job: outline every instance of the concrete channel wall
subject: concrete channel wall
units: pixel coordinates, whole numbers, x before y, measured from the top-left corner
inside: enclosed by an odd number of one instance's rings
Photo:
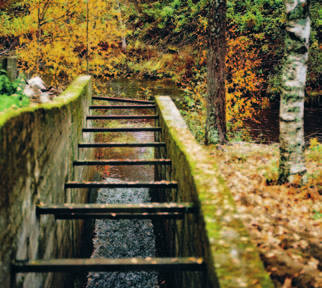
[[[170,287],[187,287],[192,288],[221,287],[225,288],[258,287],[274,287],[260,260],[257,249],[252,243],[247,231],[238,214],[231,194],[220,175],[213,158],[202,146],[197,143],[171,99],[167,96],[156,97],[157,111],[159,118],[156,126],[162,127],[162,134],[156,133],[156,141],[166,142],[166,149],[160,148],[155,149],[155,158],[170,158],[172,162],[172,168],[159,166],[155,168],[155,180],[169,180],[178,182],[179,188],[177,192],[173,189],[166,191],[154,191],[154,200],[169,202],[193,202],[197,207],[197,212],[193,215],[186,216],[183,221],[165,220],[162,224],[165,239],[167,255],[173,257],[184,257],[195,256],[204,257],[206,261],[206,273],[196,272],[177,273],[167,281]]]
[[[85,124],[92,91],[90,76],[80,76],[59,96],[53,102],[10,111],[5,114],[0,114],[0,260],[0,288],[9,288],[10,276],[10,263],[15,260],[67,258],[76,256],[82,235],[82,220],[59,220],[55,222],[54,216],[48,215],[37,218],[35,211],[36,204],[40,202],[51,204],[55,203],[59,204],[68,202],[79,203],[87,202],[89,192],[84,189],[64,190],[64,182],[75,180],[92,180],[93,168],[73,168],[72,161],[76,159],[93,159],[93,149],[84,149],[78,153],[78,142],[82,141],[82,128]],[[70,275],[61,273],[48,274],[30,273],[31,274],[17,274],[17,287],[73,287],[69,281]],[[90,132],[83,141],[92,142]]]

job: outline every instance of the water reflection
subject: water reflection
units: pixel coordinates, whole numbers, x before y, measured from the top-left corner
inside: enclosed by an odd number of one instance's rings
[[[95,224],[92,258],[101,257],[113,258],[152,257],[156,257],[155,239],[154,228],[151,220],[126,219],[118,220],[108,220],[96,219]],[[114,288],[138,287],[154,288],[159,287],[158,282],[158,273],[152,272],[138,271],[140,272],[118,272],[88,273],[87,288],[105,288],[109,287]],[[104,182],[112,182],[134,181],[149,182],[154,180],[154,171],[153,166],[142,165],[138,166],[118,165],[116,166],[98,166],[97,169],[100,172]],[[96,202],[106,204],[148,203],[151,201],[148,188],[117,188],[115,189],[99,189]],[[131,148],[123,147],[116,147],[114,148],[95,148],[95,159],[154,159],[154,148],[136,147]],[[95,133],[95,142],[120,142],[124,143],[143,142],[154,142],[154,137],[153,132],[121,132],[117,133]],[[92,121],[95,127],[154,127],[154,120],[150,119],[146,120],[124,120],[100,120]],[[92,110],[91,115],[148,115],[155,114],[155,109],[118,109],[114,110]],[[136,89],[127,85],[129,83],[115,83],[109,87],[110,94],[105,96],[114,96],[118,97],[125,96],[128,98],[136,98]],[[131,105],[128,103],[108,102],[95,100],[95,104],[104,105]]]
[[[137,98],[138,92],[143,90],[140,88],[149,89],[152,96],[161,95],[169,95],[177,106],[178,102],[177,99],[182,99],[183,91],[178,86],[160,81],[142,80],[132,80],[124,79],[122,80],[114,80],[108,83],[98,83],[98,87],[103,87],[113,95],[118,97]],[[245,122],[245,127],[249,132],[251,140],[253,141],[265,143],[275,143],[279,142],[279,109],[267,109],[259,112],[259,113],[255,119],[260,122],[258,123],[250,119]],[[306,143],[311,138],[317,137],[321,143],[322,141],[322,108],[305,108],[304,115],[304,133]]]
[[[261,123],[256,123],[250,120],[245,122],[246,126],[245,127],[249,128],[250,134],[252,139],[258,142],[269,143],[279,143],[279,110],[275,109],[265,109],[267,110],[262,110],[256,118]],[[322,141],[322,108],[318,108],[314,109],[310,108],[304,108],[304,134],[306,143],[310,138],[318,137],[320,143]]]

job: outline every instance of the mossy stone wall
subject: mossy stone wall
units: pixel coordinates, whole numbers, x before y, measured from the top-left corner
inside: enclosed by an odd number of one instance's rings
[[[78,151],[78,141],[91,141],[91,135],[87,133],[86,138],[82,139],[82,128],[85,124],[92,91],[90,76],[80,76],[53,102],[46,104],[23,108],[19,110],[13,110],[0,114],[0,260],[0,287],[7,288],[10,284],[10,263],[14,260],[64,258],[73,257],[77,255],[82,234],[82,221],[76,220],[55,220],[53,215],[48,215],[37,218],[35,211],[35,207],[38,202],[59,204],[68,202],[79,203],[88,202],[88,191],[82,190],[64,190],[64,182],[74,180],[92,180],[93,168],[74,168],[71,162],[75,159],[93,159],[93,149],[83,149]],[[42,274],[31,273],[17,275],[17,287],[72,287],[70,281],[70,275],[61,273],[53,273]]]
[[[192,202],[198,207],[195,215],[186,216],[184,220],[180,221],[167,220],[162,223],[168,257],[187,257],[191,256],[204,257],[206,264],[206,273],[196,272],[177,273],[167,279],[170,287],[204,288],[209,287],[235,288],[248,287],[274,287],[260,260],[257,249],[252,243],[247,231],[238,214],[231,194],[220,175],[213,157],[197,143],[171,99],[167,96],[156,96],[157,112],[160,116],[156,126],[162,127],[161,137],[157,132],[154,140],[166,142],[166,149],[160,148],[155,149],[155,158],[169,158],[173,161],[171,168],[155,166],[155,180],[166,180],[177,181],[179,185],[178,191],[173,189],[166,191],[162,190],[153,192],[155,200],[167,202]]]

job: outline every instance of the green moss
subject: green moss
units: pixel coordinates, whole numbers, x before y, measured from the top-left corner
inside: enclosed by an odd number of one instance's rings
[[[6,227],[0,237],[3,244],[0,248],[4,260],[3,265],[5,271],[9,269],[10,263],[16,255],[17,245],[27,237],[24,232],[32,233],[37,229],[36,237],[30,237],[30,247],[33,247],[34,251],[41,256],[45,251],[51,258],[55,256],[55,251],[59,251],[62,257],[72,257],[72,249],[68,249],[71,238],[79,239],[79,223],[74,224],[74,235],[69,234],[70,224],[56,226],[51,220],[47,223],[43,221],[39,222],[34,216],[35,202],[41,201],[45,203],[63,203],[67,197],[73,202],[82,203],[87,202],[87,192],[81,193],[73,191],[65,193],[63,183],[74,179],[72,159],[77,155],[77,143],[82,135],[83,117],[91,96],[87,89],[90,84],[90,77],[80,77],[74,81],[68,89],[62,95],[63,99],[58,99],[52,103],[8,111],[1,115],[0,138],[0,183],[4,184],[4,189],[0,189],[0,218],[6,220],[4,223]],[[86,167],[77,171],[77,179],[85,179],[91,182],[94,169]],[[93,149],[86,149],[83,154],[85,158],[93,158]]]
[[[198,224],[199,233],[197,238],[200,242],[193,245],[202,245],[205,252],[208,274],[213,286],[228,287],[274,287],[261,262],[257,249],[253,245],[246,229],[239,217],[233,197],[224,180],[220,175],[215,160],[211,155],[198,144],[193,136],[170,98],[164,97],[155,97],[160,121],[160,125],[163,129],[165,142],[173,162],[173,172],[170,179],[177,180],[184,187],[179,187],[179,197],[193,200],[199,208],[199,216],[201,220]],[[233,250],[237,250],[239,255],[236,259],[231,254]],[[253,285],[253,280],[258,280],[258,285]],[[205,244],[209,242],[209,247]]]
[[[90,80],[90,76],[78,76],[63,93],[53,101],[49,103],[46,103],[34,106],[24,107],[20,109],[14,110],[8,110],[0,114],[0,128],[10,119],[18,116],[24,113],[30,112],[34,112],[40,109],[50,110],[51,109],[60,108],[74,101],[87,91],[85,91],[87,85]]]

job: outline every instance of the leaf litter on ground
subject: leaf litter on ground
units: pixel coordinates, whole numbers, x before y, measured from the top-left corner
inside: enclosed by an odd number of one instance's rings
[[[309,179],[309,183],[305,186],[287,185],[274,185],[278,176],[278,168],[279,148],[278,144],[269,145],[246,143],[237,143],[220,147],[224,149],[217,149],[213,146],[206,147],[216,159],[218,168],[230,189],[236,202],[239,213],[250,234],[253,241],[258,248],[262,260],[276,287],[288,288],[297,287],[305,288],[314,287],[322,287],[322,207],[321,203],[322,185],[322,145],[315,145],[306,150],[305,154]]]

